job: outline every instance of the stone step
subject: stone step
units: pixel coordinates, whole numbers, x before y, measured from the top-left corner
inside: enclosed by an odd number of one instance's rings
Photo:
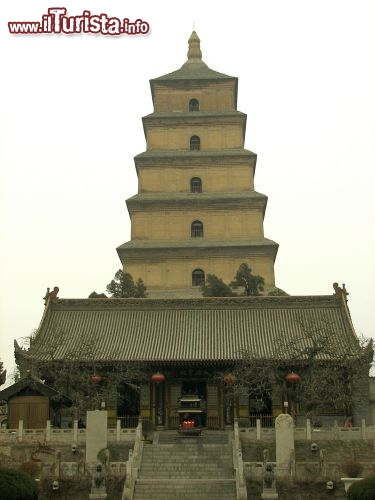
[[[186,460],[190,460],[191,463],[198,462],[203,460],[216,461],[226,461],[228,462],[232,460],[232,454],[218,454],[212,455],[203,453],[198,455],[199,454],[183,453],[177,453],[172,450],[167,454],[159,453],[155,452],[151,453],[145,452],[144,451],[142,456],[147,460],[157,460],[164,459],[172,462],[177,460],[176,459]]]
[[[232,456],[222,456],[220,455],[212,456],[204,454],[197,456],[193,456],[189,454],[177,454],[172,451],[169,455],[157,454],[158,453],[151,454],[143,453],[142,457],[145,462],[156,462],[162,460],[165,462],[176,463],[180,461],[193,464],[197,463],[201,463],[205,461],[212,463],[232,463]]]
[[[158,444],[167,444],[182,443],[191,444],[201,442],[205,444],[209,444],[213,445],[218,444],[228,444],[230,439],[229,434],[225,432],[221,433],[214,434],[202,432],[204,433],[199,437],[189,436],[180,436],[177,432],[172,434],[168,434],[160,433],[158,437]]]
[[[150,444],[145,444],[143,449],[158,449],[162,453],[168,453],[168,451],[172,449],[177,451],[178,450],[183,451],[187,450],[194,451],[199,451],[203,450],[207,453],[215,454],[220,450],[230,450],[232,449],[231,445],[227,444],[215,445],[199,444],[195,444],[191,445],[183,442],[184,443],[166,444],[156,444],[158,443]]]
[[[196,464],[200,464],[206,461],[211,463],[220,464],[225,464],[232,463],[232,457],[210,457],[206,455],[202,455],[198,457],[193,457],[189,455],[180,455],[176,454],[165,456],[157,454],[151,455],[143,455],[143,463],[150,463],[163,461],[163,463],[169,463],[173,464],[182,462],[184,463],[188,463],[192,465]]]
[[[167,481],[159,480],[147,480],[137,479],[134,494],[134,500],[169,500],[236,500],[236,489],[234,480],[211,480],[207,479],[197,480],[187,480],[187,479]],[[150,491],[153,494],[150,496]]]
[[[186,461],[166,462],[160,462],[150,461],[144,460],[146,461],[142,461],[142,468],[147,469],[154,469],[154,470],[166,468],[170,470],[177,470],[181,469],[198,470],[204,467],[206,470],[211,469],[232,468],[232,462],[228,461],[224,462],[220,461],[210,461],[190,462]]]
[[[174,456],[188,456],[198,458],[203,456],[212,457],[216,457],[220,456],[228,458],[232,456],[232,451],[226,450],[221,448],[214,453],[203,449],[201,450],[181,450],[174,448],[167,450],[161,450],[155,447],[155,448],[151,450],[143,448],[143,454],[149,456],[163,456],[167,457],[171,455],[172,452]]]
[[[144,444],[141,465],[135,488],[134,500],[224,500],[236,500],[236,487],[233,466],[233,451],[227,433],[210,434],[208,439],[203,438],[187,439],[176,439],[176,433],[160,433],[152,444]]]
[[[175,471],[164,470],[146,471],[141,470],[139,473],[139,477],[145,479],[151,479],[157,476],[158,478],[177,479],[182,479],[186,478],[193,479],[205,479],[203,478],[212,479],[216,478],[221,479],[233,479],[233,470],[222,471],[224,470],[209,471],[205,469],[201,471],[191,471],[187,470]]]

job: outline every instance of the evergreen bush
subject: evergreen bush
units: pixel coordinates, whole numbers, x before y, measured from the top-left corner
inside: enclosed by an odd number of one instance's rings
[[[375,500],[375,477],[370,478],[366,478],[360,481],[355,482],[350,486],[348,490],[347,495],[348,500]]]
[[[31,478],[29,474],[9,469],[0,469],[0,500],[38,500],[38,492],[35,480]]]
[[[342,464],[342,469],[344,472],[346,476],[345,477],[351,478],[355,478],[359,477],[363,470],[363,468],[362,464],[355,460],[348,460]]]

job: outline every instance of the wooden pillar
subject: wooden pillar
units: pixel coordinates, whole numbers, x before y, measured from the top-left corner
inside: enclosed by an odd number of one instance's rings
[[[140,416],[143,418],[147,419],[151,419],[152,417],[152,406],[151,389],[150,384],[142,384],[140,388]]]
[[[241,418],[248,418],[249,416],[249,399],[247,391],[245,388],[239,388],[238,391],[238,417]]]

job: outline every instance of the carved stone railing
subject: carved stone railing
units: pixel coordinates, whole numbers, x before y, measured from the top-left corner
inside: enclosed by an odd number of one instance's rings
[[[122,500],[131,500],[133,499],[135,483],[138,476],[139,469],[141,465],[143,449],[142,432],[142,420],[143,419],[139,418],[139,422],[136,429],[135,438],[134,449],[129,451],[129,457],[126,463],[126,477],[122,496]]]
[[[238,420],[235,419],[234,425],[233,442],[232,440],[233,452],[233,464],[236,476],[236,482],[237,500],[247,500],[247,491],[245,478],[244,471],[244,466],[242,456],[242,452],[240,439],[239,434]]]
[[[86,429],[78,427],[78,421],[74,419],[72,428],[58,428],[51,426],[51,422],[48,420],[45,428],[35,429],[24,429],[24,422],[20,420],[17,428],[11,429],[0,429],[0,443],[5,442],[9,443],[16,442],[48,442],[56,444],[60,443],[62,444],[73,443],[83,445],[86,441]],[[119,418],[116,423],[116,428],[107,428],[107,438],[108,442],[134,441],[137,426],[124,428]]]
[[[360,426],[347,428],[339,425],[335,422],[332,426],[314,427],[309,419],[306,419],[305,426],[303,427],[296,426],[294,430],[294,437],[295,441],[304,441],[335,440],[344,441],[367,440],[371,440],[375,439],[375,425],[367,425],[365,419],[362,419]],[[240,427],[240,434],[242,439],[249,441],[275,441],[275,428],[263,427],[260,419],[257,419],[255,427]]]

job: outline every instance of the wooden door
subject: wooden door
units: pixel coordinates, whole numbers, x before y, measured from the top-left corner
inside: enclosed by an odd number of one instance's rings
[[[49,402],[48,398],[40,396],[16,396],[9,401],[9,421],[8,425],[10,429],[18,428],[18,424],[19,420],[23,420],[24,429],[38,429],[46,427],[46,423],[49,418]]]

